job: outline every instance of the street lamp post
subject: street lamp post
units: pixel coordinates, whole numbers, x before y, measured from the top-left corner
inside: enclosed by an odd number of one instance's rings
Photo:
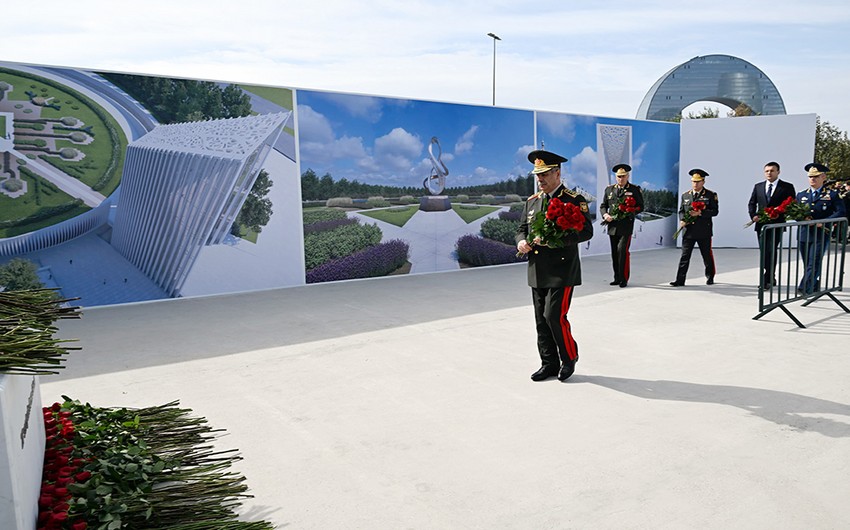
[[[495,99],[496,77],[496,41],[502,39],[495,34],[491,32],[486,35],[493,39],[493,102],[493,106],[495,106]]]

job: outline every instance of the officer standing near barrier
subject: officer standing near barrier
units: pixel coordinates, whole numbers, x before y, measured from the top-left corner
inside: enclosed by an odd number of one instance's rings
[[[534,165],[533,171],[540,191],[529,197],[525,204],[516,237],[518,252],[528,255],[528,283],[531,288],[537,335],[537,344],[542,366],[530,376],[533,381],[542,381],[556,376],[563,382],[573,374],[578,357],[578,346],[572,335],[568,317],[574,286],[581,284],[581,270],[578,243],[591,239],[593,230],[586,199],[581,195],[567,189],[561,182],[560,164],[567,161],[565,157],[543,150],[536,150],[529,153],[528,158]],[[567,235],[564,248],[551,248],[533,239],[529,241],[530,226],[536,215],[545,209],[548,201],[553,198],[576,205],[585,218],[582,228],[578,233]]]
[[[810,163],[805,166],[809,183],[809,187],[797,194],[796,199],[802,204],[808,204],[811,211],[811,220],[842,218],[846,216],[844,204],[836,191],[827,189],[824,185],[826,174],[829,170],[827,166],[816,163]],[[830,233],[823,229],[823,224],[819,223],[814,225],[801,226],[798,235],[799,242],[798,248],[805,267],[804,275],[798,287],[798,293],[809,294],[820,290],[822,260],[830,241]]]
[[[705,188],[704,183],[708,173],[701,169],[695,168],[690,171],[692,186],[692,190],[682,194],[679,211],[680,225],[683,229],[682,251],[676,278],[670,285],[676,287],[685,285],[690,260],[694,245],[698,245],[703,260],[707,285],[713,285],[716,269],[711,244],[713,233],[713,223],[712,218],[719,213],[719,205],[717,193]],[[700,207],[695,209],[694,202]]]
[[[632,169],[628,164],[619,164],[612,167],[617,183],[613,185],[606,187],[600,207],[600,212],[603,218],[603,224],[607,226],[607,232],[609,237],[614,275],[614,280],[609,284],[627,287],[630,274],[630,254],[629,249],[635,221],[635,214],[643,210],[644,203],[640,187],[629,182],[630,173]],[[624,203],[628,198],[634,198],[636,211],[630,214],[620,214],[617,210],[619,205]]]

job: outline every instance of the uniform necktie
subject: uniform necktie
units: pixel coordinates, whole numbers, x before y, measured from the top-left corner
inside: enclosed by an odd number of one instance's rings
[[[771,181],[768,185],[767,190],[767,201],[770,201],[772,194],[773,188],[773,184]]]

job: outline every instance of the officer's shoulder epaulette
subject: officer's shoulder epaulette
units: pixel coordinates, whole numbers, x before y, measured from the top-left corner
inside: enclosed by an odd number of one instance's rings
[[[539,191],[529,197],[528,197],[527,201],[530,201],[537,198],[541,196],[542,192],[543,191]]]
[[[574,198],[579,196],[579,192],[564,187],[561,192],[561,195],[567,195]]]

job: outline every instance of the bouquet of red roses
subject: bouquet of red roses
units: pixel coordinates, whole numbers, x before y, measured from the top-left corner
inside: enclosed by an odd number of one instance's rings
[[[557,198],[552,198],[549,202],[546,211],[541,211],[536,214],[530,225],[527,239],[531,245],[547,246],[551,248],[564,248],[566,236],[580,232],[584,226],[585,218],[579,207],[571,203],[566,203]],[[517,253],[518,258],[523,253]]]
[[[690,209],[685,212],[682,220],[686,225],[691,224],[697,219],[697,216],[692,215],[690,211],[700,211],[705,210],[706,206],[705,202],[701,201],[695,201],[690,204]],[[680,226],[678,230],[674,233],[673,237],[674,241],[678,236],[684,227],[685,226]]]
[[[810,205],[798,202],[792,197],[788,197],[779,205],[775,207],[766,207],[758,211],[759,223],[764,224],[776,221],[779,217],[784,215],[786,220],[795,221],[804,220],[811,216]],[[754,221],[750,221],[744,227],[748,227],[752,225]]]
[[[609,208],[608,215],[612,217],[612,221],[617,221],[625,219],[633,219],[636,214],[640,212],[640,208],[637,203],[634,197],[629,195],[622,198],[618,198]],[[603,221],[602,225],[608,224],[608,221]]]

